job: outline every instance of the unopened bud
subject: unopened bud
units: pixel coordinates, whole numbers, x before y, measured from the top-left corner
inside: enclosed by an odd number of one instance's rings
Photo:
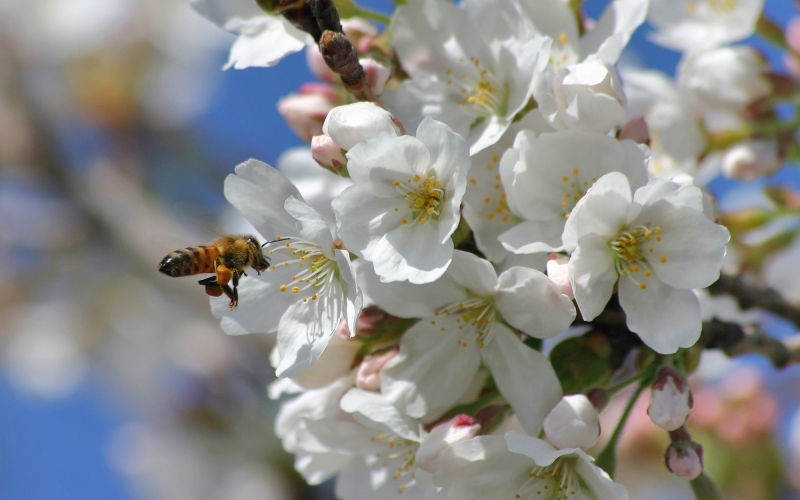
[[[581,394],[563,396],[561,401],[552,409],[545,419],[543,425],[544,431],[548,441],[558,449],[571,448],[589,449],[598,441],[600,433],[599,414],[587,397]]]
[[[380,390],[380,371],[387,362],[398,354],[398,349],[394,348],[380,354],[369,355],[365,356],[358,370],[356,380],[356,385],[359,389],[376,392]]]
[[[333,109],[334,105],[326,95],[314,92],[314,93],[295,94],[282,98],[277,105],[278,110],[292,130],[303,140],[307,142],[311,140],[313,136],[322,134],[323,124],[328,113]]]
[[[644,117],[636,117],[625,123],[620,129],[617,135],[618,139],[621,140],[629,139],[637,143],[644,144],[649,143],[650,138],[650,134],[648,126]]]
[[[653,422],[660,427],[668,431],[675,431],[684,425],[689,415],[693,403],[690,389],[687,382],[676,369],[669,367],[662,367],[659,371],[652,389],[650,401],[647,412]]]
[[[331,110],[324,122],[322,130],[346,151],[351,150],[358,143],[378,136],[383,133],[388,133],[398,136],[403,132],[395,125],[391,113],[380,107],[370,102],[359,102],[352,104],[337,107]]]
[[[368,81],[372,91],[378,97],[382,94],[385,84],[391,76],[392,70],[375,60],[370,58],[363,58],[359,60],[367,76]]]
[[[313,137],[311,141],[311,150],[313,159],[322,166],[336,173],[340,173],[344,171],[347,164],[347,160],[342,151],[342,149],[333,139],[326,135],[319,135]]]
[[[678,441],[670,444],[665,454],[665,463],[668,470],[674,474],[685,479],[690,480],[697,478],[703,473],[703,450],[701,445],[691,441]]]
[[[477,435],[482,426],[471,416],[462,414],[433,428],[429,434],[423,439],[415,456],[415,463],[421,469],[431,474],[437,473],[440,460],[451,446],[455,443],[468,440]]]
[[[560,293],[567,296],[571,299],[574,299],[574,294],[570,280],[568,267],[569,259],[567,256],[553,253],[548,256],[548,260],[546,264],[547,276],[557,285]]]
[[[357,320],[356,328],[358,336],[370,336],[374,334],[380,323],[381,323],[389,317],[388,313],[376,306],[372,305],[363,308]]]

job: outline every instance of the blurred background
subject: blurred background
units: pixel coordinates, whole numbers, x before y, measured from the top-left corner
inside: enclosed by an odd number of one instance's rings
[[[277,166],[281,152],[302,144],[275,110],[277,101],[313,79],[302,53],[289,56],[276,68],[221,71],[233,38],[195,13],[185,0],[0,0],[0,421],[0,499],[333,499],[331,484],[309,489],[293,470],[291,457],[283,452],[271,426],[279,403],[267,400],[265,387],[274,377],[266,357],[274,340],[267,336],[227,337],[222,333],[194,279],[172,280],[156,272],[160,258],[175,249],[212,240],[208,227],[232,233],[240,223],[222,195],[223,180],[238,163],[252,156]],[[705,364],[695,390],[707,394],[693,414],[697,440],[707,447],[707,468],[738,499],[800,498],[800,485],[786,478],[800,477],[800,369],[775,371],[757,357],[730,362],[716,356]],[[623,450],[633,473],[621,477],[635,499],[691,498],[682,481],[670,479],[660,459],[666,440],[645,418],[632,420]],[[672,73],[680,56],[646,42],[644,30],[638,32],[625,56],[628,62]],[[752,187],[720,180],[711,185],[722,206],[752,199]],[[782,24],[797,12],[788,0],[767,0],[767,15]],[[791,165],[766,181],[798,184]],[[588,0],[586,8],[596,18],[608,1]],[[782,55],[756,40],[772,62],[780,67]],[[390,1],[364,1],[363,5],[390,13]],[[775,321],[773,332],[794,333],[789,326]]]

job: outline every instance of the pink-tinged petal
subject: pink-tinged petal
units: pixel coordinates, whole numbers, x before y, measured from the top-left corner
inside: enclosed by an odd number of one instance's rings
[[[542,272],[532,269],[520,267],[513,267],[504,272],[499,278],[498,290],[495,296],[497,308],[505,321],[529,335],[538,338],[549,338],[567,329],[575,318],[576,311],[571,299],[561,293],[555,283]]]
[[[388,282],[382,282],[375,272],[371,263],[359,260],[355,262],[358,275],[359,283],[367,297],[378,306],[390,314],[404,318],[423,318],[434,315],[437,310],[448,304],[461,301],[467,298],[466,290],[447,274],[434,282],[425,284],[414,284],[406,281]]]
[[[650,240],[644,243],[647,250],[643,252],[647,261],[661,281],[673,287],[685,289],[703,288],[718,280],[726,245],[730,238],[730,234],[726,228],[707,219],[703,213],[687,207],[683,207],[661,213],[651,223],[661,228],[661,241]],[[648,252],[649,248],[654,248],[653,252]]]
[[[296,187],[282,174],[267,164],[254,159],[250,159],[238,165],[235,170],[235,174],[230,175],[225,179],[224,192],[229,202],[264,236],[270,238],[278,235],[283,236],[296,235],[295,219],[287,214],[284,208],[284,201],[291,196],[303,201],[303,199]]]
[[[452,240],[448,240],[443,244],[438,243],[438,234],[435,222],[423,226],[412,224],[401,226],[388,232],[375,246],[375,250],[372,254],[375,271],[384,281],[401,281],[406,280],[416,284],[430,283],[441,277],[450,265],[454,248]]]
[[[463,287],[478,295],[486,296],[494,294],[498,284],[498,277],[491,263],[473,254],[463,251],[457,250],[453,252],[453,260],[448,270],[448,275]]]
[[[682,347],[687,348],[695,344],[699,338],[702,326],[699,301],[691,290],[676,289],[655,279],[647,279],[645,289],[628,277],[621,277],[619,284],[619,296],[620,304],[626,314],[628,328],[639,335],[646,345],[661,354],[672,354]]]
[[[314,363],[322,354],[341,319],[343,306],[342,291],[337,280],[329,286],[335,288],[328,293],[320,294],[317,300],[300,301],[289,307],[281,319],[278,329],[278,337],[277,342],[280,359],[280,363],[276,369],[276,375],[283,377],[293,377],[300,374]]]
[[[492,338],[481,351],[482,360],[490,370],[501,394],[509,403],[515,412],[520,423],[527,432],[534,435],[538,433],[546,416],[560,399],[562,395],[561,385],[548,358],[539,352],[523,344],[510,329],[499,323],[494,325],[494,332]]]
[[[329,227],[319,213],[299,199],[291,197],[285,201],[284,205],[286,212],[297,220],[296,225],[297,231],[301,237],[315,243],[320,246],[326,257],[331,259],[334,258],[333,241]]]
[[[400,225],[400,221],[408,213],[407,204],[402,198],[377,198],[359,186],[349,186],[338,197],[333,200],[332,205],[338,224],[338,233],[344,242],[348,250],[368,260],[372,260],[375,247],[380,239],[388,232]]]
[[[450,179],[455,171],[459,170],[466,174],[470,167],[470,161],[469,150],[465,139],[444,123],[425,117],[417,129],[416,136],[427,148],[430,154],[430,164],[421,171],[415,172],[423,176],[428,174],[428,168],[433,168],[437,178],[444,181]]]
[[[609,249],[607,240],[596,234],[587,234],[578,240],[578,247],[571,257],[568,265],[570,272],[574,294],[582,316],[585,320],[590,321],[602,312],[611,296],[619,275],[614,266],[613,255]]]
[[[455,403],[470,385],[480,365],[480,357],[477,346],[474,341],[475,332],[468,329],[459,330],[456,315],[450,316],[444,315],[422,320],[403,334],[400,346],[400,354],[391,360],[383,369],[381,380],[381,393],[391,402],[413,417],[421,418],[433,410],[448,408]]]
[[[509,453],[504,436],[480,436],[470,440],[454,444],[441,460],[439,469],[434,476],[434,484],[445,488],[445,500],[494,500],[500,498],[513,499],[521,486],[527,480],[532,464],[529,458]]]
[[[347,153],[348,163],[348,171],[352,180],[358,185],[373,195],[384,198],[398,197],[400,194],[394,184],[395,180],[404,184],[418,172],[426,170],[430,164],[430,152],[420,140],[410,136],[398,136],[388,133],[383,133],[377,137],[357,144]]]

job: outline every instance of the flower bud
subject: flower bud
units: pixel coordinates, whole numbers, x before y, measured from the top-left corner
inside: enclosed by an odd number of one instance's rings
[[[430,432],[422,441],[415,457],[415,462],[419,468],[431,474],[437,473],[439,461],[453,444],[470,439],[477,435],[482,426],[471,416],[462,414],[433,428]]]
[[[727,177],[745,181],[749,181],[774,172],[781,164],[778,153],[778,146],[776,140],[745,140],[731,147],[724,153],[722,161],[722,172]]]
[[[331,83],[336,83],[338,75],[327,65],[317,45],[312,45],[307,47],[305,52],[307,65],[314,75],[318,77],[320,80]]]
[[[670,444],[665,454],[665,464],[669,471],[678,476],[688,480],[694,479],[700,476],[703,471],[703,451],[702,446],[691,441],[678,441]]]
[[[628,139],[640,144],[647,144],[650,140],[650,132],[645,118],[640,116],[632,119],[625,123],[620,129],[617,135],[618,140],[623,140]]]
[[[391,76],[391,69],[387,67],[375,60],[370,58],[361,58],[360,62],[367,76],[371,90],[378,97],[382,94],[385,84]]]
[[[548,441],[558,449],[571,448],[578,448],[587,449],[592,447],[598,440],[600,433],[599,414],[587,397],[581,394],[577,394],[562,397],[561,401],[553,408],[544,420],[543,427]]]
[[[277,105],[278,110],[293,131],[303,140],[308,142],[316,135],[321,135],[323,124],[327,115],[334,108],[334,103],[330,98],[330,94],[326,95],[320,92],[304,90],[302,94],[295,94],[282,98]]]
[[[571,299],[574,299],[574,295],[569,275],[568,267],[569,257],[553,253],[548,256],[548,260],[546,264],[547,275],[558,287],[560,293],[567,296]]]
[[[684,425],[692,407],[692,396],[687,382],[676,369],[669,367],[662,367],[659,371],[655,382],[652,388],[650,403],[647,412],[653,422],[660,427],[668,431],[675,431]]]
[[[311,141],[311,150],[313,159],[322,166],[336,173],[340,173],[345,170],[347,164],[347,160],[343,153],[341,148],[333,139],[326,135],[319,135],[313,137]]]
[[[365,356],[358,370],[356,380],[356,385],[359,389],[376,392],[380,390],[380,371],[387,362],[398,354],[398,349],[394,348],[380,354],[369,355]]]
[[[337,107],[332,109],[325,119],[322,128],[325,134],[329,136],[347,152],[360,142],[376,137],[382,133],[389,133],[397,136],[402,135],[402,129],[395,124],[393,116],[386,110],[370,102],[360,102]]]

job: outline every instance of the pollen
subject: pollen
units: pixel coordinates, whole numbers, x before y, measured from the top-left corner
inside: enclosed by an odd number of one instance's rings
[[[285,292],[287,290],[287,286],[286,284],[282,284],[281,286],[280,284],[279,291],[281,292]]]
[[[664,263],[667,262],[667,257],[663,255],[659,257],[659,261],[660,263]]]
[[[644,282],[640,282],[639,285],[640,289],[645,290],[647,287],[646,283]]]
[[[300,290],[301,289],[297,286],[293,286],[295,287],[292,287],[291,291],[294,293],[298,293]]]

